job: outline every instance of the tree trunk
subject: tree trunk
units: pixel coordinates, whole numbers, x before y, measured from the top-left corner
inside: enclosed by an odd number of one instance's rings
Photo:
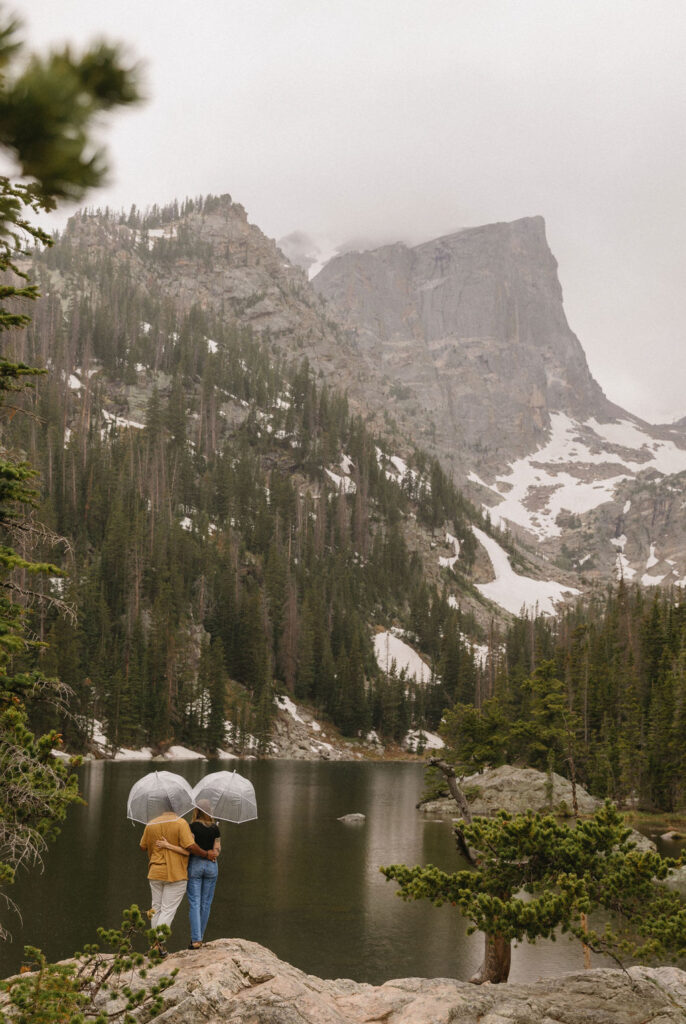
[[[463,819],[470,825],[472,821],[472,816],[468,801],[458,783],[455,770],[451,765],[437,757],[429,757],[427,764],[438,768],[443,774],[446,779],[449,790],[459,809]],[[459,850],[469,862],[476,865],[478,861],[478,856],[476,851],[469,847],[460,826],[456,823],[454,827],[456,840]]]
[[[471,983],[480,984],[487,982],[495,984],[507,982],[509,975],[511,963],[511,942],[499,935],[493,935],[485,934],[484,959],[478,971],[469,979]]]
[[[437,767],[443,774],[446,779],[449,790],[459,809],[462,817],[470,825],[472,821],[472,816],[468,801],[465,796],[458,783],[455,770],[452,765],[436,757],[429,757],[427,763],[431,766]]]

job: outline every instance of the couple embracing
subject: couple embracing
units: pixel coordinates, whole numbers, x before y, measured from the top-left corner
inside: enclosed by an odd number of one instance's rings
[[[149,861],[148,879],[150,883],[153,912],[151,923],[153,928],[163,925],[170,926],[185,892],[188,896],[190,927],[190,948],[200,949],[207,924],[218,875],[217,859],[221,850],[220,830],[211,816],[209,802],[199,800],[199,805],[195,807],[190,825],[170,810],[155,818],[146,825],[140,844],[141,848],[147,853]],[[166,950],[160,946],[159,952],[166,956]]]

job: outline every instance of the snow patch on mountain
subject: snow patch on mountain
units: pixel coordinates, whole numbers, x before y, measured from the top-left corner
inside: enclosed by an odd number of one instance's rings
[[[460,543],[458,539],[449,533],[447,531],[446,536],[446,544],[453,545],[454,555],[449,557],[439,557],[439,564],[441,567],[453,569],[459,557],[460,551]]]
[[[545,615],[555,615],[556,605],[564,600],[565,594],[580,594],[578,589],[563,585],[553,580],[537,580],[517,574],[512,568],[507,553],[495,540],[476,527],[472,526],[474,534],[489,556],[495,575],[495,580],[485,584],[476,584],[478,590],[487,598],[517,616],[524,608]]]
[[[560,536],[563,532],[556,520],[561,513],[583,514],[615,498],[618,484],[648,469],[664,475],[686,471],[686,450],[677,446],[673,441],[653,438],[636,423],[626,420],[615,423],[601,423],[593,417],[581,424],[562,412],[551,413],[551,429],[548,441],[536,451],[514,461],[506,472],[497,476],[494,485],[486,484],[472,472],[469,479],[500,494],[502,501],[488,511],[496,525],[505,520],[523,527],[540,540]],[[628,500],[624,505],[624,515],[629,511],[631,505]]]
[[[636,473],[642,469],[651,468],[663,475],[677,474],[686,470],[686,450],[676,445],[672,440],[655,439],[635,424],[625,420],[617,423],[599,423],[592,417],[587,423],[597,435],[609,443],[645,456],[646,461],[637,463],[629,462],[624,463]]]
[[[297,722],[304,724],[306,724],[303,718],[301,717],[295,704],[287,695],[279,695],[275,697],[275,702],[280,709],[285,711]]]
[[[167,225],[159,228],[148,228],[146,232],[147,236],[147,246],[149,250],[153,249],[156,239],[167,239],[169,240],[175,238],[177,233],[176,225]]]
[[[614,546],[617,552],[615,562],[615,576],[617,580],[623,579],[630,580],[636,576],[636,571],[631,565],[624,552],[627,541],[627,537],[624,533],[619,536],[610,538],[610,544]]]
[[[618,551],[616,558],[615,569],[615,575],[618,580],[623,579],[629,581],[633,579],[636,575],[636,571],[631,565],[623,551]]]
[[[195,751],[182,745],[172,745],[161,755],[157,759],[178,761],[183,760],[207,760],[205,755],[197,751]]]
[[[655,576],[653,576],[645,572],[642,576],[640,581],[642,586],[646,587],[651,586],[656,586],[660,584],[665,578],[666,574]]]
[[[490,491],[492,491],[500,496],[498,490],[494,487],[490,485],[485,483],[481,477],[473,471],[470,471],[468,474],[467,479],[472,482]]]
[[[403,746],[411,752],[415,752],[419,749],[428,750],[439,750],[445,748],[445,743],[438,734],[419,729],[412,729],[405,736],[403,742]]]
[[[475,662],[480,668],[484,669],[487,665],[490,654],[489,645],[472,643],[463,633],[462,639],[466,642]]]
[[[148,761],[153,759],[153,754],[151,748],[145,747],[140,749],[124,748],[119,748],[114,755],[112,760],[117,761]]]
[[[145,424],[137,421],[127,419],[108,412],[107,410],[102,410],[102,415],[106,422],[117,427],[129,427],[133,429],[145,429]]]
[[[389,673],[394,670],[398,673],[405,671],[407,678],[419,683],[431,683],[431,672],[428,665],[421,658],[414,649],[390,631],[383,631],[376,634],[373,639],[377,663],[383,672]]]
[[[330,469],[325,469],[325,472],[338,491],[344,494],[352,494],[356,493],[356,483],[348,477],[340,476],[334,473]]]

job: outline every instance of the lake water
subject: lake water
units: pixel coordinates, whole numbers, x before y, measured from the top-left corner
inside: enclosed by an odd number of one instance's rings
[[[397,886],[379,874],[379,865],[432,863],[446,870],[457,870],[458,862],[449,822],[428,820],[414,808],[423,790],[423,766],[415,763],[334,763],[285,761],[241,762],[237,769],[255,784],[260,820],[239,826],[222,823],[222,851],[216,892],[206,938],[239,937],[256,941],[303,970],[325,978],[344,977],[374,983],[405,976],[469,978],[481,961],[483,937],[466,935],[466,923],[455,908],[404,902],[395,895]],[[125,820],[126,797],[133,782],[160,764],[92,762],[80,769],[81,789],[87,805],[71,809],[57,842],[49,848],[43,873],[23,873],[11,891],[22,912],[23,924],[2,910],[14,941],[0,944],[0,978],[19,969],[24,943],[40,946],[51,960],[64,958],[95,938],[96,926],[119,926],[122,909],[136,902],[144,910],[150,906],[146,856],[138,846],[143,827]],[[565,938],[556,942],[524,943],[513,951],[511,980],[531,979],[583,968],[581,947]],[[228,765],[193,761],[164,765],[195,783],[202,775]],[[169,949],[185,948],[190,940],[185,899],[176,915]],[[343,825],[338,816],[359,811],[367,816],[363,825]]]

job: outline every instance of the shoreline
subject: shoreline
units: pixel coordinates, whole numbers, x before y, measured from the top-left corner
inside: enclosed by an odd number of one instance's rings
[[[313,763],[337,762],[358,763],[404,763],[425,764],[423,755],[410,752],[398,747],[380,753],[373,750],[365,749],[348,753],[342,749],[338,751],[341,756],[334,758],[323,758],[314,753],[310,757],[292,755],[286,752],[280,753],[268,752],[262,755],[249,753],[237,754],[223,750],[215,754],[208,754],[188,748],[175,747],[173,753],[153,754],[149,747],[138,750],[120,750],[113,755],[102,752],[79,754],[60,749],[53,748],[51,752],[54,757],[64,761],[80,758],[82,764],[105,763],[130,764],[138,762],[145,763],[167,764],[200,761],[210,762],[220,761],[235,762],[258,761],[307,761]]]
[[[313,711],[302,705],[297,705],[285,694],[275,698],[276,711],[270,738],[263,752],[257,753],[260,744],[254,735],[241,736],[243,751],[239,754],[221,747],[211,755],[174,742],[162,749],[147,745],[140,748],[116,747],[107,736],[103,722],[96,719],[83,721],[84,732],[89,736],[88,753],[78,754],[53,748],[52,755],[65,761],[80,756],[84,761],[103,760],[128,763],[138,761],[165,763],[180,761],[207,760],[231,761],[258,760],[353,761],[371,760],[386,761],[420,761],[423,755],[414,751],[421,738],[424,751],[440,749],[444,744],[436,734],[409,730],[403,745],[383,742],[373,729],[363,738],[345,738],[329,723],[319,720]],[[234,726],[227,721],[224,730],[224,744],[232,746]]]
[[[323,757],[313,750],[307,757],[302,750],[297,753],[269,751],[262,755],[250,753],[237,754],[224,750],[212,755],[174,744],[165,753],[153,754],[150,748],[135,749],[125,748],[112,755],[104,753],[100,748],[96,753],[77,754],[59,749],[52,749],[53,756],[66,762],[80,757],[82,765],[101,763],[131,764],[135,763],[164,765],[202,761],[206,762],[299,761],[314,763],[338,762],[351,763],[393,764],[403,763],[427,766],[424,755],[409,751],[396,744],[380,748],[373,745],[356,744],[352,741],[345,741],[345,746],[337,747],[337,757]],[[628,827],[656,835],[658,828],[679,834],[674,838],[678,841],[686,840],[686,807],[675,811],[645,810],[634,808],[619,808]],[[448,807],[451,798],[447,797],[423,799],[417,806],[418,813],[434,814],[446,818],[459,816],[458,808]],[[445,807],[431,806],[443,802]]]

